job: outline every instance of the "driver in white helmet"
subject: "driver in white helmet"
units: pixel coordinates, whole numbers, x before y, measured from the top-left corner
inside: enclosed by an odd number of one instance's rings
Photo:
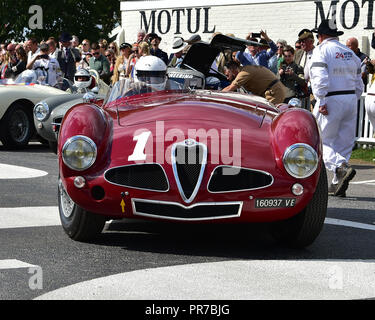
[[[73,91],[77,93],[85,93],[87,92],[95,86],[92,75],[90,73],[87,69],[82,68],[77,71],[74,76],[74,82]],[[69,91],[70,89],[66,90]]]
[[[167,72],[167,67],[165,63],[159,58],[155,56],[149,55],[151,56],[144,56],[139,59],[135,66],[134,82],[140,82],[144,84],[149,87],[151,87],[152,91],[158,91],[166,89],[167,79],[166,70]]]
[[[150,93],[158,91],[174,89],[181,89],[181,86],[176,82],[167,79],[167,66],[160,58],[153,56],[144,56],[139,59],[134,68],[134,79],[125,78],[118,81],[112,89],[109,100],[113,101],[120,98],[134,96],[134,95]]]

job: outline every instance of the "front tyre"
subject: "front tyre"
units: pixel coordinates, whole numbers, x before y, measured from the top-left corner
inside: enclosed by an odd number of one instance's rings
[[[19,103],[15,103],[8,109],[3,118],[1,122],[1,135],[1,140],[5,147],[10,148],[22,148],[28,144],[35,131],[32,113],[31,109],[24,105]]]
[[[291,247],[296,248],[303,248],[312,244],[320,233],[323,227],[327,211],[328,195],[328,187],[326,171],[324,164],[322,162],[319,180],[313,197],[303,211],[290,219],[272,224],[271,228],[271,232],[275,239],[279,241],[284,242]]]
[[[57,154],[57,149],[58,145],[57,141],[48,141],[48,144],[50,149],[53,153]]]
[[[74,240],[84,242],[89,241],[93,239],[99,235],[102,231],[106,222],[106,218],[102,216],[86,211],[77,205],[70,197],[66,191],[60,179],[59,178],[58,189],[58,203],[60,219],[64,230],[69,237]]]

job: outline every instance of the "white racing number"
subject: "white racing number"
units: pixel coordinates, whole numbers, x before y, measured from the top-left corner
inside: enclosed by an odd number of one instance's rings
[[[137,141],[137,142],[134,149],[132,154],[128,157],[128,161],[142,161],[146,160],[146,155],[144,152],[147,142],[151,134],[151,132],[149,131],[145,131],[140,134],[133,137],[133,141]]]

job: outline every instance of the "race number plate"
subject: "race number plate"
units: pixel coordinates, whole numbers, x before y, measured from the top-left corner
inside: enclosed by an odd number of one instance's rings
[[[255,199],[255,208],[281,208],[294,207],[296,202],[296,198],[257,198],[259,199]]]

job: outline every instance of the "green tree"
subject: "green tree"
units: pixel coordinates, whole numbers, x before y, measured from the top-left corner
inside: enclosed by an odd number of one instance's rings
[[[120,22],[120,0],[57,0],[53,1],[29,0],[0,0],[0,42],[12,40],[17,41],[23,41],[27,38],[34,37],[39,40],[46,39],[51,36],[58,38],[61,33],[65,31],[78,36],[81,39],[86,38],[92,41],[96,41],[100,38],[104,38],[108,39],[108,35]],[[34,12],[29,13],[29,8],[34,5],[40,6],[42,10],[42,29],[30,29],[29,23],[31,18],[34,16]]]

